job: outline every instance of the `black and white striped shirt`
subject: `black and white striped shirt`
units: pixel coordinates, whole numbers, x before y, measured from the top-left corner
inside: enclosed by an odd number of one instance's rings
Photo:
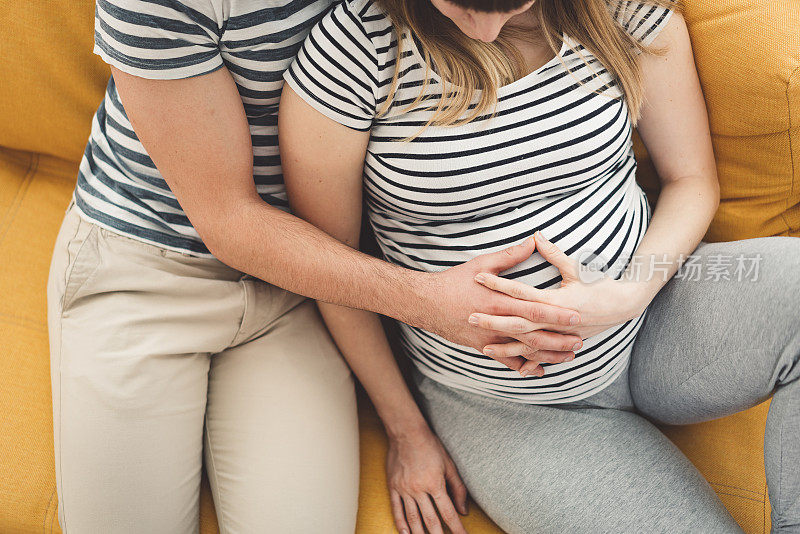
[[[387,260],[417,270],[437,271],[515,244],[539,230],[572,257],[593,253],[620,272],[643,236],[651,216],[647,200],[635,180],[636,164],[632,149],[632,128],[627,106],[610,74],[578,43],[566,36],[559,54],[536,71],[499,89],[499,101],[493,116],[485,115],[466,125],[454,127],[430,127],[409,142],[433,113],[424,106],[409,112],[401,109],[418,96],[426,70],[415,40],[404,36],[400,84],[392,114],[376,117],[388,94],[397,58],[397,37],[385,12],[371,0],[347,0],[333,9],[312,31],[285,77],[293,89],[320,113],[351,128],[371,132],[363,171],[369,219]],[[601,390],[625,369],[642,316],[589,338],[572,362],[547,365],[544,377],[523,377],[471,348],[459,346],[427,331],[402,324],[403,345],[422,373],[446,385],[522,403],[561,403],[581,399]],[[648,45],[666,24],[672,11],[628,0],[612,12],[629,34]],[[537,254],[504,274],[542,289],[558,286],[560,273]],[[428,92],[436,98],[440,83],[434,70]]]
[[[134,0],[96,0],[95,51],[108,63],[125,72],[149,79],[177,79],[207,74],[225,65],[231,73],[242,99],[250,128],[253,150],[254,178],[258,193],[266,202],[288,211],[277,145],[277,109],[283,82],[282,74],[294,58],[309,30],[328,10],[332,0]],[[210,255],[173,194],[138,139],[125,113],[112,78],[94,118],[90,137],[81,163],[75,195],[76,204],[83,217],[110,230],[167,248],[194,255]]]

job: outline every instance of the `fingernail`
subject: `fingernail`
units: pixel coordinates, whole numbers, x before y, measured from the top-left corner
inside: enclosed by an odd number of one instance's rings
[[[576,351],[580,349],[582,345],[582,343],[578,342],[580,343],[576,343],[573,347],[573,351]]]
[[[570,319],[570,325],[575,325],[579,324],[580,320],[579,316],[575,315],[572,315]]]
[[[485,275],[481,274],[477,274],[474,278],[475,281],[481,284],[482,284],[486,283],[486,279]]]
[[[493,348],[485,348],[484,350],[484,354],[487,356],[494,356],[496,352]]]
[[[471,315],[468,320],[469,324],[477,326],[479,321],[477,317],[473,315]]]

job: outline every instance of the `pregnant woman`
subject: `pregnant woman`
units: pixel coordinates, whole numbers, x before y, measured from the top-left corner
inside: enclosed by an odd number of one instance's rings
[[[536,0],[345,0],[315,27],[288,72],[280,109],[280,148],[289,197],[296,213],[352,247],[358,246],[363,193],[372,227],[385,257],[401,267],[435,272],[516,243],[535,254],[500,277],[479,274],[475,281],[523,299],[550,301],[581,312],[581,324],[570,330],[584,340],[564,352],[530,351],[520,344],[487,346],[482,353],[413,326],[401,325],[403,347],[413,361],[420,402],[439,439],[433,434],[398,371],[377,315],[320,302],[319,306],[334,339],[371,396],[390,436],[388,471],[393,513],[400,532],[443,531],[436,512],[454,532],[464,532],[455,510],[465,511],[465,486],[489,515],[507,532],[735,532],[741,530],[697,470],[653,425],[635,411],[629,384],[630,355],[651,301],[700,243],[718,203],[718,187],[706,113],[684,20],[665,1]],[[719,406],[717,414],[698,408],[708,418],[761,401],[776,387],[784,389],[776,424],[797,425],[797,335],[788,341],[789,321],[781,317],[774,339],[784,335],[783,370],[767,380],[751,376],[757,395],[733,399],[735,390],[696,384],[698,406]],[[798,460],[798,447],[776,437],[773,466],[768,466],[776,527],[796,519],[797,474],[785,459]],[[637,182],[631,135],[636,124],[663,178],[662,192],[654,214]],[[542,326],[526,320],[477,314],[470,321],[502,332],[537,331]],[[772,346],[750,361],[767,375],[777,368]],[[602,269],[593,282],[582,276],[580,259]],[[738,368],[742,360],[712,357],[713,367]],[[679,331],[671,343],[681,351],[694,338]],[[667,332],[671,314],[660,311],[661,330]],[[785,297],[776,304],[787,311]]]

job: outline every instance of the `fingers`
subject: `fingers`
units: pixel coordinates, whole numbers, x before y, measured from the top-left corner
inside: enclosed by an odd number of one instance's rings
[[[544,368],[540,365],[540,361],[534,360],[528,360],[521,368],[519,372],[523,377],[534,376],[542,377],[545,373]],[[562,363],[574,360],[575,356],[574,353],[550,353],[556,361],[549,362],[551,363]]]
[[[575,354],[571,352],[545,351],[537,351],[523,357],[525,358],[524,363],[518,368],[513,370],[518,372],[523,376],[529,376],[534,375],[542,377],[545,373],[544,368],[539,365],[541,363],[549,363],[556,364],[571,361],[575,358]],[[524,345],[519,344],[513,349],[503,348],[502,350],[514,351],[523,350]]]
[[[526,361],[526,359],[520,356],[516,356],[512,357],[491,357],[500,363],[515,371],[519,371],[522,367]]]
[[[533,238],[528,238],[520,244],[505,249],[497,252],[483,255],[480,260],[481,269],[491,273],[496,274],[511,268],[529,258],[533,253],[535,249],[535,242]]]
[[[401,534],[409,534],[410,530],[406,518],[402,501],[399,494],[395,490],[390,490],[390,499],[392,512],[397,530]]]
[[[412,534],[424,534],[424,530],[420,513],[415,499],[405,495],[402,499],[406,519]]]
[[[445,477],[449,491],[455,504],[462,515],[468,514],[467,497],[467,490],[454,464],[450,460],[447,464],[445,472]]]
[[[429,495],[424,493],[414,496],[423,519],[424,523],[430,534],[444,534],[439,517]]]
[[[577,262],[569,257],[554,244],[548,240],[542,235],[541,231],[537,231],[534,235],[537,250],[543,258],[558,269],[565,280],[574,280],[578,278],[578,273]]]
[[[568,327],[574,327],[580,324],[580,315],[575,311],[555,305],[516,299],[504,298],[505,301],[499,307],[495,315],[516,316],[524,318],[535,324],[540,325]],[[550,290],[554,292],[559,290]]]
[[[503,316],[489,315],[477,312],[470,315],[468,321],[471,325],[490,330],[501,332],[509,335],[522,334],[541,328],[542,325],[538,325],[522,317],[512,316]]]
[[[480,273],[475,276],[475,281],[488,288],[505,294],[513,298],[518,299],[547,303],[548,290],[541,290],[522,282],[505,278],[489,273]]]
[[[519,334],[514,337],[528,348],[518,355],[525,357],[530,352],[537,351],[573,352],[580,350],[583,346],[583,340],[580,336],[573,334],[564,334],[542,330],[535,330],[535,331]]]
[[[576,351],[582,349],[582,339],[578,336],[561,334],[539,330],[517,335],[517,341],[500,344],[492,344],[485,346],[482,353],[494,359],[505,358],[511,358],[519,356],[529,359],[543,351],[560,353]]]
[[[444,486],[440,491],[436,492],[431,495],[438,510],[438,514],[449,528],[452,534],[467,534],[462,524],[451,499]]]

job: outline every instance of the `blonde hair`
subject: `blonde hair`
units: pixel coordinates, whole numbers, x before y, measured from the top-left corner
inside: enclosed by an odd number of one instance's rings
[[[397,59],[388,97],[378,111],[379,117],[388,114],[397,95],[405,38],[417,38],[426,67],[425,77],[419,95],[401,111],[411,111],[430,99],[425,92],[431,80],[431,67],[435,66],[442,81],[441,97],[427,107],[435,111],[422,130],[431,125],[452,126],[468,123],[496,106],[498,88],[527,75],[524,59],[512,43],[513,39],[530,38],[524,30],[506,25],[496,40],[488,43],[469,38],[448,18],[441,14],[429,0],[375,0],[391,17],[398,44]],[[627,0],[537,0],[531,8],[538,21],[545,41],[554,54],[559,54],[563,34],[580,43],[594,55],[615,80],[628,106],[633,124],[637,122],[644,100],[641,72],[638,63],[638,52],[658,54],[663,52],[651,46],[644,46],[625,31],[612,15],[612,10],[623,9]],[[462,7],[488,12],[510,12],[526,4],[528,0],[448,0]],[[678,0],[638,0],[644,4],[679,9]],[[479,91],[479,99],[475,106],[470,106]],[[606,84],[600,91],[610,88]]]

